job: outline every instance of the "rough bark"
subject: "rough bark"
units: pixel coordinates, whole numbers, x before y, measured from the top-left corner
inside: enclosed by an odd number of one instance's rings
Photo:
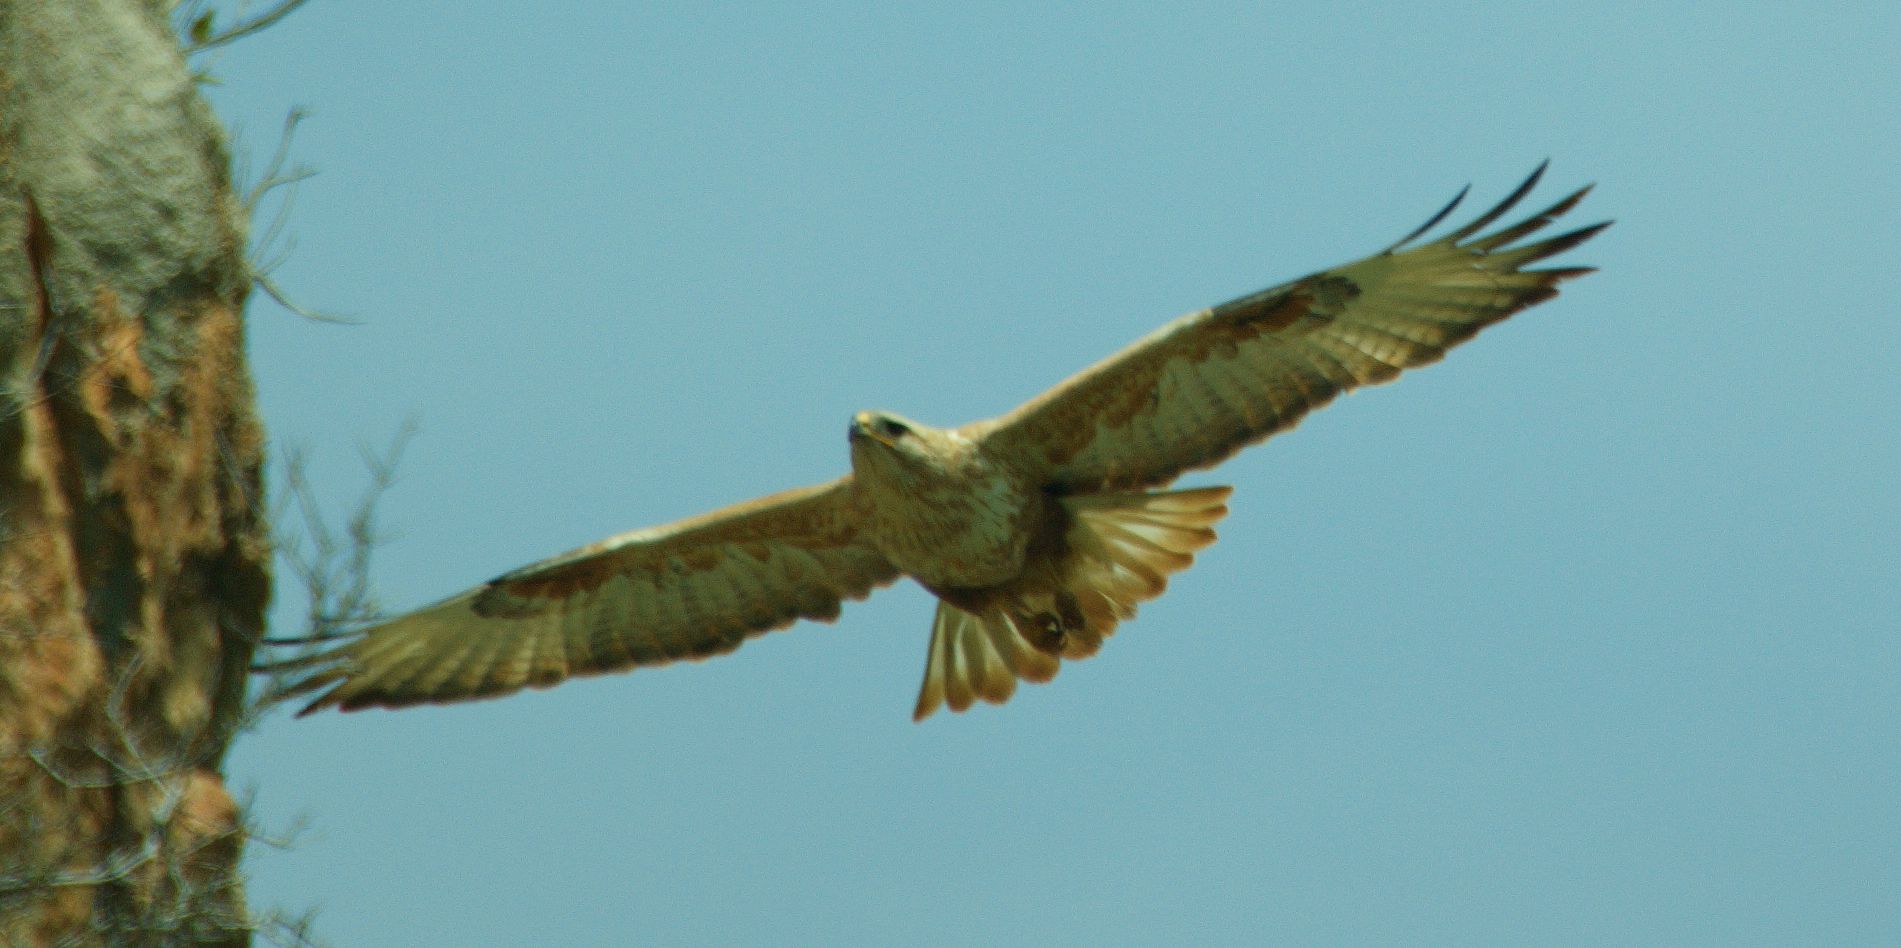
[[[198,93],[161,3],[132,0],[0,0],[0,943],[248,943],[249,933],[237,866],[243,840],[238,813],[219,776],[222,757],[243,710],[245,676],[269,594],[269,542],[259,499],[262,443],[245,356],[242,308],[249,284],[244,209],[232,190],[224,134]]]

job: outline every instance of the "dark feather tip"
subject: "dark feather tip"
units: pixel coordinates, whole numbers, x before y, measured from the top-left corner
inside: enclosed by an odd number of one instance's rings
[[[1391,253],[1416,239],[1440,223],[1461,204],[1470,191],[1471,185],[1468,183],[1444,206],[1430,217],[1427,221],[1385,249],[1382,253]]]
[[[1529,176],[1505,198],[1478,218],[1448,235],[1443,240],[1454,243],[1467,239],[1508,212],[1522,200],[1534,188],[1548,168],[1549,159],[1539,164]]]

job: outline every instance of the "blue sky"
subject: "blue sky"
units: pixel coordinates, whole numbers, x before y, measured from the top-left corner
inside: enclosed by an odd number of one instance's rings
[[[310,107],[295,154],[322,172],[298,191],[280,283],[307,305],[356,317],[354,328],[308,322],[255,300],[250,350],[276,454],[301,447],[325,502],[344,509],[365,481],[357,448],[421,423],[382,516],[392,535],[374,567],[383,603],[407,609],[574,545],[844,472],[844,422],[864,407],[949,425],[1003,411],[1177,314],[1380,249],[1470,181],[1482,205],[1552,158],[1540,201],[1597,181],[1576,221],[1619,224],[1563,261],[1602,270],[1422,372],[1353,396],[1192,483],[1237,487],[1221,540],[1097,655],[1000,707],[910,723],[932,604],[908,583],[712,662],[641,671],[475,705],[268,721],[236,744],[229,769],[268,825],[311,824],[294,850],[252,854],[251,897],[259,906],[320,907],[319,931],[339,945],[610,944],[1706,943],[1891,941],[1901,924],[1901,671],[1897,388],[1901,10],[1890,4],[1067,5],[366,3],[317,0],[273,30],[209,56],[213,100],[256,169],[290,106]],[[275,615],[292,632],[302,603],[287,584]]]

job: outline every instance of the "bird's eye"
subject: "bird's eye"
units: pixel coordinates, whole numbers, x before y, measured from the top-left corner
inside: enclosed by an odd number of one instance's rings
[[[896,439],[910,433],[909,428],[900,422],[887,418],[880,418],[877,423],[879,433],[883,438]]]

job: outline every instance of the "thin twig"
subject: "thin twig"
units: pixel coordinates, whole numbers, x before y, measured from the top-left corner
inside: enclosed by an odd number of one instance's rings
[[[225,45],[270,27],[303,5],[307,0],[282,0],[279,4],[266,12],[213,35],[201,41],[193,42],[184,49],[188,55],[194,54]]]
[[[295,134],[298,127],[310,114],[309,110],[300,107],[292,109],[287,113],[277,146],[258,182],[246,193],[245,206],[253,211],[265,195],[276,188],[295,184],[314,175],[314,170],[301,165],[286,170]]]
[[[360,325],[363,321],[305,307],[292,301],[285,293],[267,274],[254,272],[252,276],[256,285],[281,306],[298,316],[318,322],[347,325]]]
[[[283,479],[283,508],[272,518],[276,523],[297,522],[301,529],[278,545],[281,558],[308,596],[306,624],[302,635],[264,637],[260,644],[277,649],[314,649],[322,645],[355,636],[360,629],[382,617],[370,580],[373,551],[385,541],[377,522],[377,508],[384,495],[395,485],[402,454],[419,429],[413,419],[405,421],[381,452],[359,447],[370,480],[339,532],[326,517],[306,474],[306,461],[300,451],[287,451]],[[252,670],[270,677],[256,703],[261,708],[280,698],[302,665],[296,660],[315,654],[307,651],[256,663]]]

